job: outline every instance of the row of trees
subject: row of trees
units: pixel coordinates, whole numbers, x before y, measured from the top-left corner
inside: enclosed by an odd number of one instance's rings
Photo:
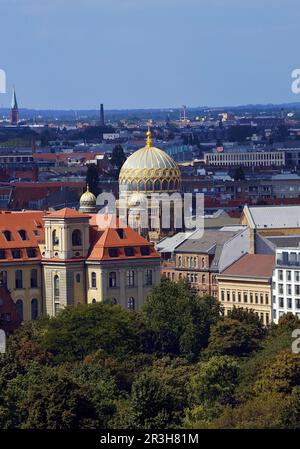
[[[234,309],[229,316],[223,317],[221,307],[214,298],[198,296],[184,283],[175,284],[164,278],[159,285],[155,286],[140,312],[129,311],[112,304],[82,305],[76,308],[66,308],[53,318],[44,318],[27,323],[8,339],[7,353],[0,356],[0,428],[66,429],[71,428],[224,428],[294,428],[299,426],[300,400],[300,358],[290,350],[292,329],[299,327],[298,319],[290,315],[283,317],[278,325],[266,330],[254,313],[241,309]]]

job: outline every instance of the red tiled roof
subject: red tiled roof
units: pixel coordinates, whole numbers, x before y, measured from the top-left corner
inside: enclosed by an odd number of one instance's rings
[[[84,218],[84,217],[88,218],[91,217],[87,214],[85,214],[74,209],[68,208],[64,208],[57,211],[51,212],[46,212],[45,217],[45,218],[49,217],[54,218]]]
[[[104,215],[102,218],[102,223],[99,219],[99,214],[92,214],[90,221],[90,239],[91,245],[88,260],[113,260],[141,258],[160,258],[160,255],[156,251],[153,244],[149,242],[131,228],[123,224],[119,219],[114,216],[107,216],[107,223],[105,223]],[[109,248],[113,248],[118,249],[118,253],[117,257],[110,256],[109,252]],[[141,252],[141,247],[149,247],[149,254],[144,256]],[[129,256],[125,254],[125,248],[133,248],[133,256]]]
[[[221,276],[253,277],[268,278],[272,277],[272,272],[275,265],[275,255],[253,254],[246,254],[222,272]]]

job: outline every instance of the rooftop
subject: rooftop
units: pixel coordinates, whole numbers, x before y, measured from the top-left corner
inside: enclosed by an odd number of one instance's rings
[[[239,277],[262,278],[268,278],[272,277],[272,272],[275,265],[275,255],[253,254],[246,254],[227,268],[221,273],[221,276],[228,276],[230,277],[235,276]]]

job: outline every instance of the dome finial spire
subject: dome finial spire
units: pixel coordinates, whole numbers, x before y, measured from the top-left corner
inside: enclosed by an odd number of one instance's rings
[[[148,124],[148,130],[146,136],[147,134],[147,138],[146,145],[149,149],[152,145],[151,134],[150,127]]]
[[[86,191],[89,192],[89,183],[87,183],[86,186]]]

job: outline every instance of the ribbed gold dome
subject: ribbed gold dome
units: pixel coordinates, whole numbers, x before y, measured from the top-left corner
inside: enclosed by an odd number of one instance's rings
[[[119,181],[120,191],[126,190],[130,192],[138,191],[143,192],[173,192],[180,191],[181,183],[181,176],[179,168],[174,160],[162,150],[152,146],[151,139],[151,133],[148,128],[147,137],[147,142],[146,146],[138,150],[127,159],[121,169],[119,176]]]

